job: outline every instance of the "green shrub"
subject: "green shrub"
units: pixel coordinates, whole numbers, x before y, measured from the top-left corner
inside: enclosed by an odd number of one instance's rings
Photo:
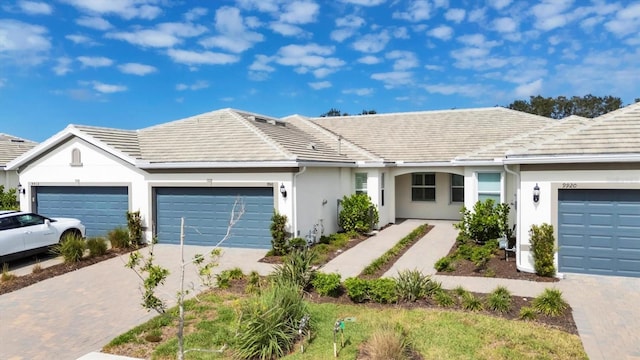
[[[86,246],[89,251],[89,256],[92,257],[101,256],[107,253],[107,244],[105,239],[101,237],[93,237],[86,240]]]
[[[369,280],[369,296],[371,300],[377,303],[382,303],[384,304],[398,302],[398,294],[396,288],[396,281],[391,278],[376,278],[378,279]]]
[[[451,272],[455,270],[453,258],[446,256],[441,258],[434,264],[434,268],[439,272]]]
[[[468,292],[464,287],[459,285],[453,289],[454,294],[455,294],[460,297],[461,297],[468,293]]]
[[[487,307],[491,310],[503,313],[509,312],[511,308],[511,294],[507,288],[502,286],[498,286],[497,288],[492,291],[489,295],[487,299]]]
[[[17,188],[12,188],[5,191],[4,185],[0,185],[0,209],[5,210],[20,210],[20,204],[18,200],[17,193]]]
[[[355,277],[350,277],[345,280],[344,285],[348,296],[352,301],[357,303],[361,303],[369,299],[369,281]]]
[[[471,239],[481,244],[493,239],[497,239],[506,234],[508,227],[507,221],[510,208],[508,204],[495,204],[494,200],[490,199],[483,201],[479,201],[473,206],[473,212],[464,207],[461,209],[462,219],[455,227],[460,230],[461,237]]]
[[[244,275],[241,269],[236,267],[236,268],[221,271],[221,272],[215,275],[217,287],[223,289],[229,288],[231,285],[231,281],[241,279],[245,276]]]
[[[461,301],[462,307],[466,310],[475,311],[479,311],[483,309],[483,305],[481,299],[469,292],[466,292],[462,297],[462,303]]]
[[[477,268],[483,268],[494,255],[495,250],[498,248],[498,244],[497,240],[493,239],[488,241],[481,246],[476,246],[473,250],[471,256],[471,260]]]
[[[338,248],[344,248],[352,237],[347,233],[333,233],[335,234],[331,234],[328,240],[330,244]]]
[[[245,288],[245,292],[248,293],[259,293],[261,289],[262,284],[262,280],[258,272],[254,270],[249,274],[247,284]]]
[[[118,227],[108,232],[107,237],[110,243],[112,248],[117,249],[123,249],[131,247],[131,240],[129,235],[129,231],[125,228],[121,227]]]
[[[396,288],[399,298],[402,300],[410,302],[414,302],[427,296],[427,292],[431,282],[431,277],[423,274],[415,268],[414,270],[406,270],[399,272],[396,278]]]
[[[244,274],[241,268],[239,267],[235,267],[224,271],[229,273],[229,275],[230,279],[237,280],[242,279],[244,278]]]
[[[313,264],[317,256],[315,249],[305,248],[301,250],[293,250],[290,254],[286,256],[283,263],[276,266],[271,276],[273,281],[277,283],[291,283],[303,290],[309,287],[316,271]]]
[[[128,228],[131,245],[136,246],[143,242],[143,232],[142,219],[139,210],[134,212],[127,211],[126,215],[127,221],[127,228]]]
[[[532,303],[533,307],[537,312],[545,315],[554,317],[563,314],[568,307],[567,302],[563,299],[561,290],[556,289],[552,289],[546,288],[543,293],[534,299]]]
[[[454,254],[454,258],[460,259],[471,260],[473,256],[474,249],[478,247],[477,246],[473,244],[467,243],[461,243],[456,250]]]
[[[262,293],[247,300],[242,306],[239,327],[234,343],[235,355],[243,359],[268,359],[281,358],[291,351],[298,337],[298,325],[301,318],[309,313],[299,288],[292,284],[279,283],[269,288]]]
[[[442,289],[439,290],[434,292],[432,296],[433,300],[440,306],[445,307],[450,307],[454,305],[455,305],[455,301],[453,297],[446,291]]]
[[[278,213],[274,210],[271,220],[270,230],[272,238],[271,242],[272,246],[272,255],[279,256],[285,255],[288,253],[287,242],[288,237],[289,239],[289,234],[286,229],[287,223],[287,216]]]
[[[318,272],[315,276],[311,283],[315,289],[320,295],[325,296],[337,296],[340,294],[341,286],[341,275],[337,273],[326,274]]]
[[[84,239],[76,235],[67,235],[62,239],[60,243],[54,246],[53,251],[54,253],[63,257],[65,263],[75,263],[79,262],[82,258],[87,245]]]
[[[294,250],[301,250],[307,247],[307,243],[305,239],[304,238],[296,237],[297,238],[290,239],[288,245],[288,247],[289,251]]]
[[[521,307],[521,308],[519,312],[519,318],[522,320],[528,321],[535,320],[537,316],[535,311],[532,307],[526,306]]]
[[[339,224],[346,232],[355,231],[359,233],[365,233],[370,232],[379,220],[379,216],[377,208],[372,203],[370,197],[366,194],[354,194],[350,196],[344,196],[342,200],[342,208],[339,214]]]
[[[555,247],[555,238],[553,234],[554,230],[552,225],[544,223],[540,226],[532,225],[529,233],[530,237],[531,249],[534,261],[534,269],[538,275],[550,277],[555,275],[556,271],[554,263]]]

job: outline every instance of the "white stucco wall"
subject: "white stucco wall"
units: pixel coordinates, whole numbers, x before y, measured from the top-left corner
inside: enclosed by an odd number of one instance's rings
[[[531,226],[546,223],[553,225],[557,242],[557,228],[558,190],[568,186],[583,189],[607,188],[612,189],[640,189],[640,170],[596,170],[562,171],[553,171],[521,171],[521,190],[522,196],[521,205],[522,215],[520,221],[522,226],[520,243],[521,249],[520,258],[522,270],[533,272],[533,260],[530,250],[529,230]],[[533,202],[533,188],[537,183],[540,188],[540,198],[537,204]],[[556,269],[558,264],[556,256]]]
[[[8,189],[16,188],[19,183],[18,175],[16,171],[10,170],[12,171],[7,171],[0,168],[0,185],[4,186],[5,191],[10,190]]]
[[[337,219],[337,208],[338,200],[351,193],[349,180],[351,176],[351,170],[343,168],[308,168],[296,178],[297,192],[297,207],[296,211],[297,231],[296,236],[303,237],[307,236],[316,224],[322,224],[324,235],[328,235],[334,233],[338,230]]]
[[[457,202],[451,202],[451,173],[463,174],[463,170],[454,168],[418,168],[414,169],[398,169],[394,170],[395,178],[395,215],[399,218],[412,218],[435,219],[460,220],[460,210],[464,204]],[[436,176],[436,201],[412,201],[411,189],[412,185],[412,179],[411,172],[434,172]],[[468,197],[465,190],[465,198]]]
[[[24,168],[20,174],[20,181],[26,188],[27,193],[21,197],[21,208],[26,211],[32,211],[32,186],[127,186],[129,190],[129,210],[141,212],[143,223],[147,228],[146,236],[149,241],[152,237],[152,186],[192,186],[197,187],[212,186],[248,186],[257,187],[272,186],[274,190],[274,207],[292,220],[293,208],[292,192],[293,186],[293,175],[289,172],[237,173],[202,172],[194,173],[148,173],[133,166],[79,139],[75,138],[50,151]],[[83,166],[71,166],[71,151],[75,148],[81,150]],[[280,184],[284,184],[289,194],[286,199],[281,196],[279,190]]]

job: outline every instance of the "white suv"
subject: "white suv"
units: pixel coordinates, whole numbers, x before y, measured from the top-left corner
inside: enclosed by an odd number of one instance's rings
[[[85,237],[85,227],[80,220],[71,218],[48,218],[44,216],[32,213],[8,210],[2,210],[0,213],[0,262],[6,261],[44,251],[53,245],[58,244],[66,235],[76,235],[81,237]]]

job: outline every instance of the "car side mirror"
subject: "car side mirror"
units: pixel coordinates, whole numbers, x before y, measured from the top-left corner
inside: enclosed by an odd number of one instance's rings
[[[50,220],[49,219],[45,219],[44,222],[45,225],[49,226],[50,224]]]

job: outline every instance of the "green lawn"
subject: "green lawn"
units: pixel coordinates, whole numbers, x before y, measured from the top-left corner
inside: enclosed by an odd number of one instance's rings
[[[347,322],[345,328],[346,346],[340,351],[339,358],[354,359],[359,345],[375,330],[385,325],[398,326],[405,330],[413,347],[427,359],[587,359],[578,336],[532,323],[508,320],[485,315],[463,312],[428,309],[404,309],[392,307],[383,308],[359,305],[309,304],[312,322],[316,330],[304,354],[295,353],[285,358],[290,359],[333,359],[333,325],[338,318],[354,317],[356,322]],[[212,293],[200,296],[200,302],[189,301],[187,313],[188,317],[186,348],[217,349],[234,338],[241,295]],[[154,359],[174,359],[176,353],[175,322],[165,316],[156,318],[118,337],[105,347],[104,351],[137,357],[150,357]],[[185,359],[232,359],[231,353],[228,349],[223,355],[198,352],[188,352]],[[165,338],[156,344],[143,339],[148,335],[161,335]]]

